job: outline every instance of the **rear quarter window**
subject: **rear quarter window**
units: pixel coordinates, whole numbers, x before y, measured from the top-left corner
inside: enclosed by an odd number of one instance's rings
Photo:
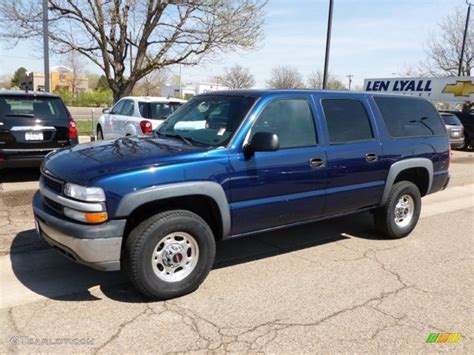
[[[379,109],[390,136],[398,138],[401,137],[419,137],[443,135],[446,134],[443,122],[441,121],[440,116],[432,104],[425,100],[421,99],[390,97],[373,97]]]

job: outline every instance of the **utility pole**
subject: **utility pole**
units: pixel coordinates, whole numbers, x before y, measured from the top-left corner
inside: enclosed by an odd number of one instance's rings
[[[468,4],[468,9],[466,18],[465,27],[464,31],[462,44],[460,57],[458,71],[458,76],[461,76],[462,70],[463,61],[465,46],[466,39],[468,30],[468,26],[470,17],[470,13],[471,7],[474,3],[471,3],[467,0],[466,1],[467,6]]]
[[[333,0],[329,0],[328,24],[327,31],[326,46],[325,59],[323,77],[323,90],[326,89],[327,80],[328,72],[328,66],[329,58],[330,46],[331,34],[332,22]]]
[[[355,75],[349,74],[346,76],[348,79],[348,90],[350,91],[351,89],[352,77]]]
[[[182,99],[182,66],[180,62],[179,67],[179,98]]]
[[[130,76],[132,76],[133,66],[133,60],[132,43],[132,32],[129,33],[130,41]]]
[[[44,69],[44,73],[45,91],[50,93],[50,79],[49,56],[49,37],[48,32],[49,34],[48,23],[48,0],[43,0],[42,4],[43,12],[43,41]]]

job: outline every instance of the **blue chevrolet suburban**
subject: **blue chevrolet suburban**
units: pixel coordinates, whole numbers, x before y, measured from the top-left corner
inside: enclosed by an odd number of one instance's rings
[[[403,238],[414,229],[420,215],[421,197],[444,189],[449,181],[449,140],[439,114],[429,102],[420,98],[367,93],[297,90],[245,90],[209,93],[196,96],[173,114],[149,137],[128,137],[110,141],[101,141],[62,149],[48,155],[41,169],[40,189],[33,198],[33,205],[38,233],[52,246],[74,260],[100,270],[124,270],[137,288],[148,297],[166,299],[192,292],[203,282],[213,265],[217,240],[238,237],[338,216],[369,211],[373,213],[376,231],[387,238]]]

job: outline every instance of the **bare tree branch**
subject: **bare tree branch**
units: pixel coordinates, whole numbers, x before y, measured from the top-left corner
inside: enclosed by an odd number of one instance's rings
[[[225,71],[225,72],[221,79],[223,85],[231,89],[237,89],[250,88],[255,85],[255,80],[249,68],[245,68],[237,64]]]
[[[298,70],[290,66],[279,66],[272,69],[270,79],[266,82],[268,87],[273,88],[287,88],[291,89],[298,88],[304,88],[304,85],[302,77]]]
[[[459,8],[445,17],[438,27],[438,31],[431,34],[426,44],[427,48],[427,60],[420,65],[422,71],[429,75],[439,76],[440,75],[457,75],[459,66],[466,15],[464,8]],[[466,38],[465,50],[463,58],[461,75],[465,76],[469,76],[473,74],[474,60],[474,22],[473,17],[471,17]]]
[[[116,100],[131,93],[135,84],[144,77],[155,71],[178,64],[195,65],[206,59],[229,51],[253,49],[263,35],[264,8],[267,0],[193,0],[175,1],[151,0],[48,0],[50,15],[49,35],[52,43],[51,49],[56,53],[67,53],[73,51],[81,54],[102,69]],[[28,0],[3,0],[0,4],[0,20],[2,24],[0,36],[8,45],[15,46],[19,41],[41,36],[41,20],[42,10],[39,3]],[[124,72],[129,65],[130,45],[133,49],[131,74],[127,77]]]

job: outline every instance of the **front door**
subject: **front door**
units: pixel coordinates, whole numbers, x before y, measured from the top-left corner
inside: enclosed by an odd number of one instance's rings
[[[256,120],[246,140],[251,141],[253,134],[264,131],[277,134],[279,138],[280,150],[273,152],[256,152],[250,157],[246,157],[240,151],[231,157],[232,172],[231,177],[231,209],[234,235],[314,219],[322,214],[325,200],[326,172],[325,162],[326,162],[325,148],[318,145],[318,139],[313,114],[307,97],[297,97],[274,100],[268,103],[263,109]]]

